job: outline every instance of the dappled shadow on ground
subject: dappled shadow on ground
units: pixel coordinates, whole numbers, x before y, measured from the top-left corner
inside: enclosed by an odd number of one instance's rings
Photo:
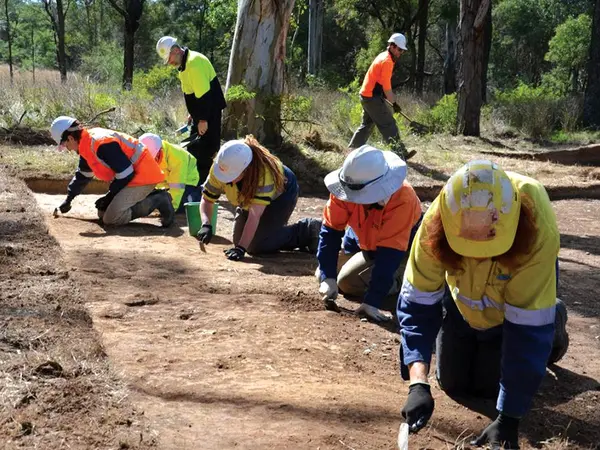
[[[409,162],[408,164],[411,169],[413,169],[422,175],[437,181],[446,181],[449,179],[449,175],[436,169],[430,168],[422,164],[414,162]]]
[[[274,152],[287,167],[294,167],[294,171],[303,194],[309,194],[315,196],[324,197],[328,197],[328,192],[324,184],[323,179],[327,175],[328,171],[321,166],[318,161],[306,156],[298,146],[291,143],[287,142]]]
[[[600,255],[600,236],[590,235],[584,235],[582,236],[562,233],[560,237],[560,244],[562,248],[566,248],[583,251],[597,255]]]
[[[598,318],[600,315],[600,303],[596,300],[597,296],[597,290],[600,285],[600,268],[593,266],[589,268],[584,266],[582,271],[580,265],[576,271],[570,267],[578,267],[570,263],[568,268],[566,264],[560,264],[560,279],[559,283],[558,296],[563,299],[569,311],[574,311],[586,317]],[[564,260],[561,257],[560,261]]]
[[[571,371],[554,364],[545,377],[540,390],[534,398],[533,407],[523,420],[519,431],[534,446],[543,441],[550,439],[559,435],[563,437],[567,434],[571,442],[586,446],[597,444],[600,440],[600,421],[597,414],[595,418],[591,415],[589,420],[582,420],[558,411],[554,407],[564,404],[585,393],[600,391],[600,383],[592,378]],[[450,397],[460,404],[492,420],[499,414],[496,408],[496,399],[480,399],[469,397],[455,397]]]

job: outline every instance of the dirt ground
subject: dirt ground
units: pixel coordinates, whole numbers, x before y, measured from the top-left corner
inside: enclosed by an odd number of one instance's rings
[[[142,411],[134,409],[127,397],[129,389],[110,367],[103,345],[84,306],[85,297],[63,261],[63,253],[55,239],[48,234],[48,229],[33,196],[22,182],[9,178],[0,170],[0,336],[0,449],[28,448],[45,449],[92,449],[98,448],[145,449],[155,446],[155,437],[147,427]]]
[[[163,231],[155,218],[145,219],[118,229],[105,230],[96,223],[93,204],[97,196],[79,196],[71,212],[54,220],[50,213],[62,200],[62,196],[35,194],[50,230],[65,252],[64,273],[77,284],[81,299],[85,301],[114,372],[126,385],[125,402],[142,411],[159,449],[394,449],[401,411],[408,388],[398,375],[398,335],[373,324],[362,322],[351,313],[358,305],[343,300],[344,314],[324,311],[316,292],[314,257],[300,253],[288,253],[236,262],[227,261],[222,252],[230,243],[233,215],[226,205],[220,208],[216,239],[201,253],[195,240],[187,235],[184,215],[178,218],[178,227]],[[532,409],[521,425],[522,448],[598,448],[600,431],[600,305],[596,296],[600,285],[600,201],[571,200],[555,202],[562,235],[560,295],[570,308],[571,349],[559,365],[550,369]],[[409,449],[468,448],[468,439],[482,430],[495,415],[494,403],[457,403],[443,394],[431,379],[437,409],[428,427],[410,438]],[[324,201],[313,198],[301,198],[296,216],[319,216]],[[86,433],[86,425],[72,424],[77,433]],[[42,274],[36,283],[45,283]]]

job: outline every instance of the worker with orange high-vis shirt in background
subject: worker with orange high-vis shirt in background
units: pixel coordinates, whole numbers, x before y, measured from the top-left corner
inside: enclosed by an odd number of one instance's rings
[[[391,146],[393,151],[398,154],[406,161],[416,154],[415,150],[408,152],[400,138],[398,128],[391,107],[396,111],[401,111],[400,107],[397,103],[391,84],[392,75],[395,63],[406,50],[406,37],[399,33],[394,33],[388,41],[387,50],[379,54],[372,63],[364,79],[360,92],[360,100],[363,108],[362,123],[355,132],[349,144],[350,148],[354,149],[366,144],[375,125],[387,143]]]

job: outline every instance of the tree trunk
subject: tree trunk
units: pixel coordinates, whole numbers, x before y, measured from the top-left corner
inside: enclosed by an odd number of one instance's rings
[[[124,55],[123,59],[124,63],[123,77],[123,81],[122,85],[124,90],[131,90],[133,81],[134,61],[134,54],[135,34],[139,27],[141,17],[143,13],[143,9],[145,0],[125,0],[125,9],[115,0],[108,0],[111,5],[124,19]]]
[[[492,45],[492,9],[491,4],[486,15],[485,20],[483,32],[484,36],[484,43],[482,77],[481,84],[482,82],[482,103],[487,103],[487,79],[489,59]]]
[[[131,23],[129,19],[126,18],[124,24],[124,67],[122,85],[123,89],[128,90],[132,89],[134,65],[134,54],[135,32],[138,27]]]
[[[309,17],[308,40],[308,73],[316,76],[320,68],[320,64],[322,45],[322,32],[323,22],[322,18],[323,12],[323,0],[309,0]]]
[[[596,0],[594,14],[592,30],[592,36],[589,55],[588,68],[588,75],[587,86],[585,92],[584,102],[583,121],[585,126],[594,129],[600,129],[600,70],[597,69],[600,67],[600,0]]]
[[[8,9],[9,0],[5,0],[5,5],[6,27],[6,38],[8,46],[8,57],[9,67],[10,79],[11,85],[13,82],[13,71],[12,48],[12,38],[10,24],[9,7]]]
[[[484,59],[484,26],[491,0],[461,0],[459,28],[460,32],[459,49],[460,61],[459,78],[460,82],[458,92],[458,132],[466,136],[480,136],[480,117],[482,102],[482,82]]]
[[[429,0],[419,0],[419,29],[418,44],[417,67],[416,76],[415,91],[418,96],[422,96],[424,83],[425,71],[425,48],[427,33],[428,14],[429,6]]]
[[[444,62],[444,94],[448,95],[456,92],[456,36],[457,22],[456,17],[454,17],[446,22],[446,56]]]
[[[286,37],[295,0],[240,0],[238,4],[238,13],[226,84],[227,91],[233,86],[244,85],[247,90],[255,94],[254,99],[230,102],[228,106],[228,115],[224,121],[225,135],[229,136],[250,133],[254,134],[258,140],[267,145],[279,145],[281,141],[281,95],[284,91]]]
[[[57,16],[57,41],[58,45],[57,50],[59,71],[60,73],[62,83],[66,82],[67,78],[66,56],[65,41],[65,18],[66,12],[63,7],[63,0],[56,0]]]

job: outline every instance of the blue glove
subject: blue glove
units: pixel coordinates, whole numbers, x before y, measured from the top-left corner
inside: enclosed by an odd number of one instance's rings
[[[234,261],[240,261],[245,256],[246,250],[246,249],[238,245],[238,246],[232,248],[224,251],[225,254],[228,259]]]

